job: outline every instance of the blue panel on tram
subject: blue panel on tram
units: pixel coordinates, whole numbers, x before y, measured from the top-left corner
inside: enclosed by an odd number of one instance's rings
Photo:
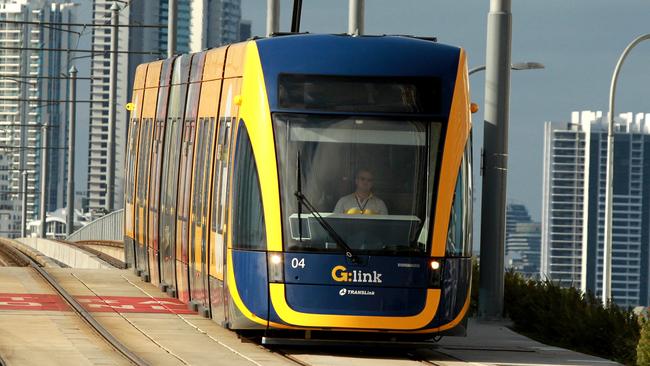
[[[266,252],[232,250],[233,260],[233,268],[238,292],[246,307],[257,316],[263,319],[267,319],[268,309],[268,294],[267,267]],[[233,287],[233,284],[228,285]]]
[[[329,254],[285,253],[285,283],[357,286],[400,287],[427,287],[428,275],[427,258],[421,257],[359,256],[360,265],[347,260],[343,253]]]
[[[425,303],[427,290],[422,288],[393,288],[364,286],[360,287],[343,285],[337,286],[302,285],[286,284],[286,295],[287,301],[291,308],[300,312],[322,314],[373,316],[414,316],[422,311]]]

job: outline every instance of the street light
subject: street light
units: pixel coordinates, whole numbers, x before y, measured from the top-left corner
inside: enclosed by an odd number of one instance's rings
[[[280,0],[267,0],[267,8],[266,31],[266,36],[269,37],[273,34],[279,32],[280,8]]]
[[[353,35],[363,35],[365,32],[364,28],[365,28],[364,14],[365,10],[365,0],[349,0],[349,7],[348,30],[348,34]]]
[[[536,62],[518,62],[520,63],[515,63],[511,64],[511,70],[525,70],[540,69],[544,69],[545,67],[542,63]],[[474,73],[485,70],[486,66],[487,65],[482,65],[477,67],[476,67],[469,70],[468,75],[472,75]]]
[[[67,197],[66,201],[67,205],[66,210],[66,232],[67,236],[71,236],[74,226],[74,160],[75,156],[74,153],[76,133],[75,134],[76,118],[76,81],[77,70],[74,64],[69,71],[70,77],[68,94],[69,92],[69,99],[68,129],[69,133],[68,140],[68,168]]]
[[[484,253],[482,248],[482,257],[490,256],[489,260],[482,261],[493,265],[485,265],[481,266],[481,277],[489,277],[490,279],[487,284],[482,284],[480,292],[491,294],[489,295],[483,295],[483,305],[480,316],[488,318],[496,316],[502,312],[502,292],[503,277],[501,273],[495,273],[493,268],[487,267],[503,267],[497,263],[503,261],[498,257],[502,255],[502,250],[498,248],[488,253]],[[542,63],[536,62],[519,62],[510,64],[510,70],[523,70],[544,69],[545,67]],[[491,223],[483,224],[483,211],[494,211],[492,207],[484,206],[487,204],[482,201],[482,218],[481,229],[482,237],[484,236],[483,231],[484,227],[493,225]],[[486,65],[482,65],[469,70],[468,75],[471,75],[480,71],[486,70]],[[494,145],[494,142],[490,143],[484,137],[484,147],[481,151],[481,160],[485,157],[484,151],[489,147],[488,145]],[[481,166],[486,168],[488,162],[483,160]],[[494,233],[488,233],[490,238],[495,237]],[[493,157],[499,154],[487,154]],[[496,236],[502,236],[502,233],[497,233]],[[490,146],[493,151],[495,146]],[[504,149],[503,145],[500,149]],[[484,177],[484,181],[488,178]]]
[[[608,130],[607,149],[606,191],[605,204],[605,226],[604,228],[605,236],[603,262],[603,292],[602,297],[603,303],[606,307],[611,295],[612,237],[613,188],[614,140],[614,111],[615,95],[618,76],[622,65],[627,56],[634,47],[643,41],[650,39],[650,34],[646,34],[636,38],[625,48],[618,61],[614,70],[611,82],[609,98]]]

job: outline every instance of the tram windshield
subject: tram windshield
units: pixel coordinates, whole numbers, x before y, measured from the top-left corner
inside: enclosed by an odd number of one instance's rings
[[[337,236],[356,254],[409,255],[428,254],[430,217],[436,167],[440,148],[441,123],[426,120],[378,117],[276,113],[273,117],[281,185],[285,251],[345,252]]]

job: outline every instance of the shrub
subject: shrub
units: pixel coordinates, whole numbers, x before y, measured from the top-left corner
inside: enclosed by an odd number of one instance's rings
[[[635,365],[640,331],[640,327],[637,317],[629,310],[623,309],[612,303],[604,307],[599,299],[590,293],[584,294],[574,288],[563,288],[549,280],[542,281],[528,280],[510,270],[505,277],[505,312],[513,322],[516,330],[542,342],[614,360],[629,365]]]
[[[636,349],[637,353],[637,365],[642,366],[646,366],[650,365],[650,323],[647,319],[643,319],[642,321],[640,338]]]

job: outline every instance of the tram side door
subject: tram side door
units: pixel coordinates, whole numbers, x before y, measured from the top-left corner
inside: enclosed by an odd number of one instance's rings
[[[225,322],[226,307],[227,305],[225,289],[226,267],[226,235],[228,184],[231,134],[234,117],[219,117],[217,144],[215,154],[216,163],[215,168],[216,172],[214,181],[213,192],[211,239],[210,251],[211,255],[210,262],[210,290],[212,318],[219,323]]]

